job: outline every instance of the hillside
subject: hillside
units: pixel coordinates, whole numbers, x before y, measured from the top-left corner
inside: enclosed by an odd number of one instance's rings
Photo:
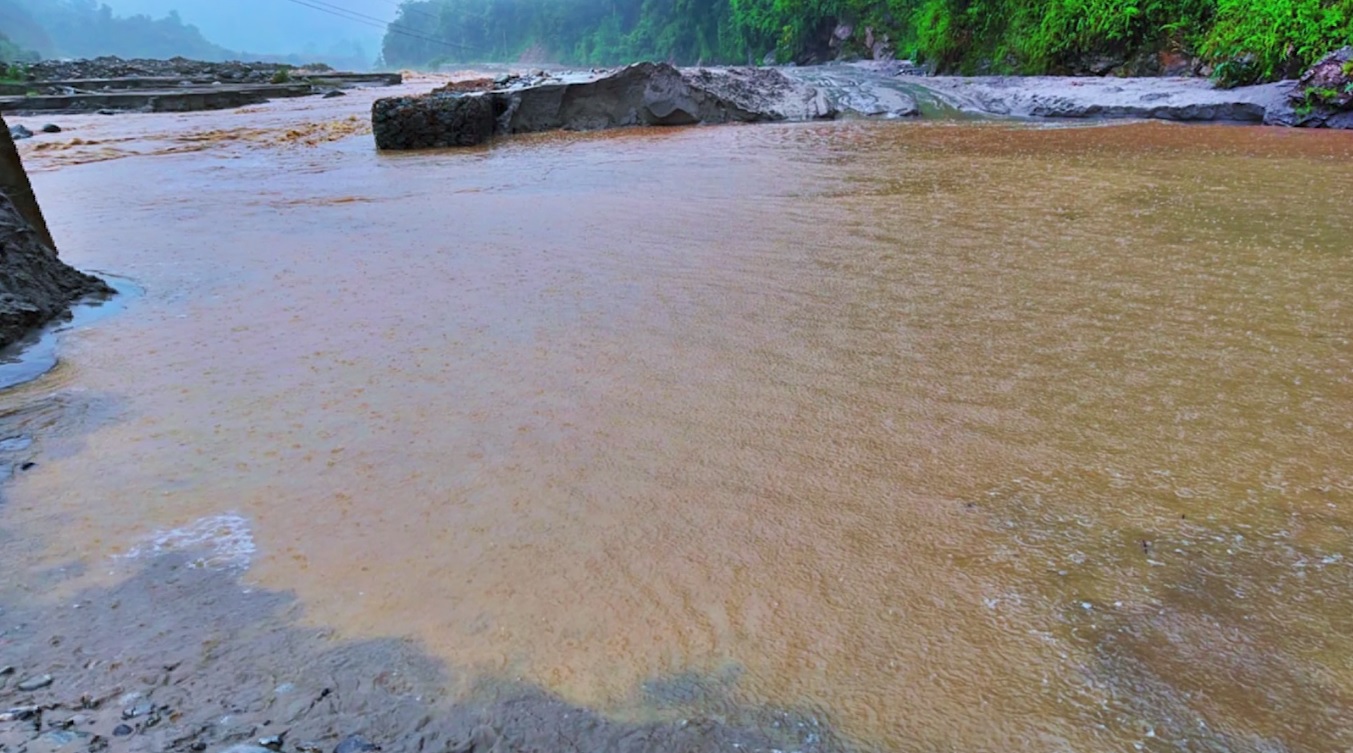
[[[1353,0],[538,0],[532,3],[483,0],[407,0],[384,40],[384,59],[390,65],[423,65],[454,61],[538,59],[571,64],[600,65],[650,58],[680,62],[813,62],[851,55],[908,57],[950,72],[1157,74],[1163,68],[1211,73],[1236,83],[1289,76],[1330,50],[1353,42]]]

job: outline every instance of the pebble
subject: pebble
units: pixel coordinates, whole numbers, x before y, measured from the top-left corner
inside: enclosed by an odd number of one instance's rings
[[[49,124],[44,125],[41,129],[42,132],[51,134],[58,133],[62,132],[63,129],[58,125],[49,123]]]
[[[31,692],[45,688],[53,684],[54,678],[48,674],[35,677],[22,681],[16,686],[19,691],[24,692]]]
[[[32,718],[39,712],[39,706],[23,706],[21,707],[14,707],[0,713],[0,722],[23,721]]]
[[[368,753],[381,749],[360,735],[350,735],[339,743],[335,748],[334,753]]]
[[[112,733],[115,736],[120,737],[124,737],[132,734],[133,730],[129,725],[123,724],[119,724],[114,729]]]
[[[230,746],[220,753],[276,753],[270,749],[262,747],[254,744],[244,743]]]
[[[137,704],[123,710],[122,717],[126,721],[141,716],[147,715],[153,710],[153,706],[149,702]]]
[[[258,739],[258,744],[263,747],[276,751],[280,750],[283,745],[283,736],[277,735]]]

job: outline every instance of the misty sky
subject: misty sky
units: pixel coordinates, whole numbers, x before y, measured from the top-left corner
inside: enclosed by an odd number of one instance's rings
[[[198,26],[208,40],[231,49],[259,53],[301,53],[328,50],[338,43],[353,41],[360,43],[367,58],[374,59],[379,53],[383,29],[339,17],[285,0],[102,0],[118,15],[146,14],[158,17],[177,9],[184,22]],[[386,21],[393,18],[397,10],[397,0],[324,0],[328,4]]]

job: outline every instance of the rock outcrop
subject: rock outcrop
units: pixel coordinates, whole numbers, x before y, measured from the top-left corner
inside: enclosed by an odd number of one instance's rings
[[[794,81],[776,69],[742,68],[681,70],[662,63],[640,63],[608,73],[533,80],[503,80],[496,88],[480,91],[443,90],[419,97],[399,97],[377,100],[373,106],[373,128],[377,145],[380,149],[410,149],[481,144],[492,136],[555,130],[588,130],[641,125],[659,126],[738,122],[795,121],[833,118],[838,111],[828,97],[813,87]]]
[[[1322,58],[1300,77],[1288,97],[1288,107],[1270,117],[1271,123],[1303,127],[1319,127],[1353,129],[1353,47],[1345,47]]]
[[[62,262],[51,244],[7,127],[0,122],[0,195],[0,348],[17,341],[33,329],[68,314],[71,304],[87,296],[112,294],[111,288],[98,278],[82,273]]]
[[[1134,79],[1000,76],[996,77],[930,77],[913,79],[914,83],[957,109],[993,115],[1036,118],[1133,118],[1183,121],[1264,122],[1270,111],[1281,106],[1292,85],[1288,82],[1221,90],[1204,78],[1138,78]]]

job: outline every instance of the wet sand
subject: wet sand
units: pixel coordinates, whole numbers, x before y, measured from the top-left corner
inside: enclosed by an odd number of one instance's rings
[[[251,588],[295,594],[294,619],[339,641],[411,640],[443,671],[439,699],[471,705],[482,687],[521,682],[630,726],[791,710],[861,749],[1339,750],[1351,742],[1338,714],[1353,702],[1347,622],[1353,389],[1347,215],[1335,190],[1353,152],[1346,134],[1145,124],[1049,129],[993,124],[832,123],[531,137],[467,152],[382,156],[340,128],[360,101],[275,102],[265,111],[88,123],[89,138],[124,139],[121,158],[95,162],[35,148],[36,186],[68,261],[137,279],[147,296],[113,323],[71,334],[55,372],[4,397],[11,407],[46,398],[69,406],[19,424],[39,464],[12,483],[0,514],[11,589],[59,571],[32,610],[133,579],[157,541],[215,547],[204,565],[241,567]]]

